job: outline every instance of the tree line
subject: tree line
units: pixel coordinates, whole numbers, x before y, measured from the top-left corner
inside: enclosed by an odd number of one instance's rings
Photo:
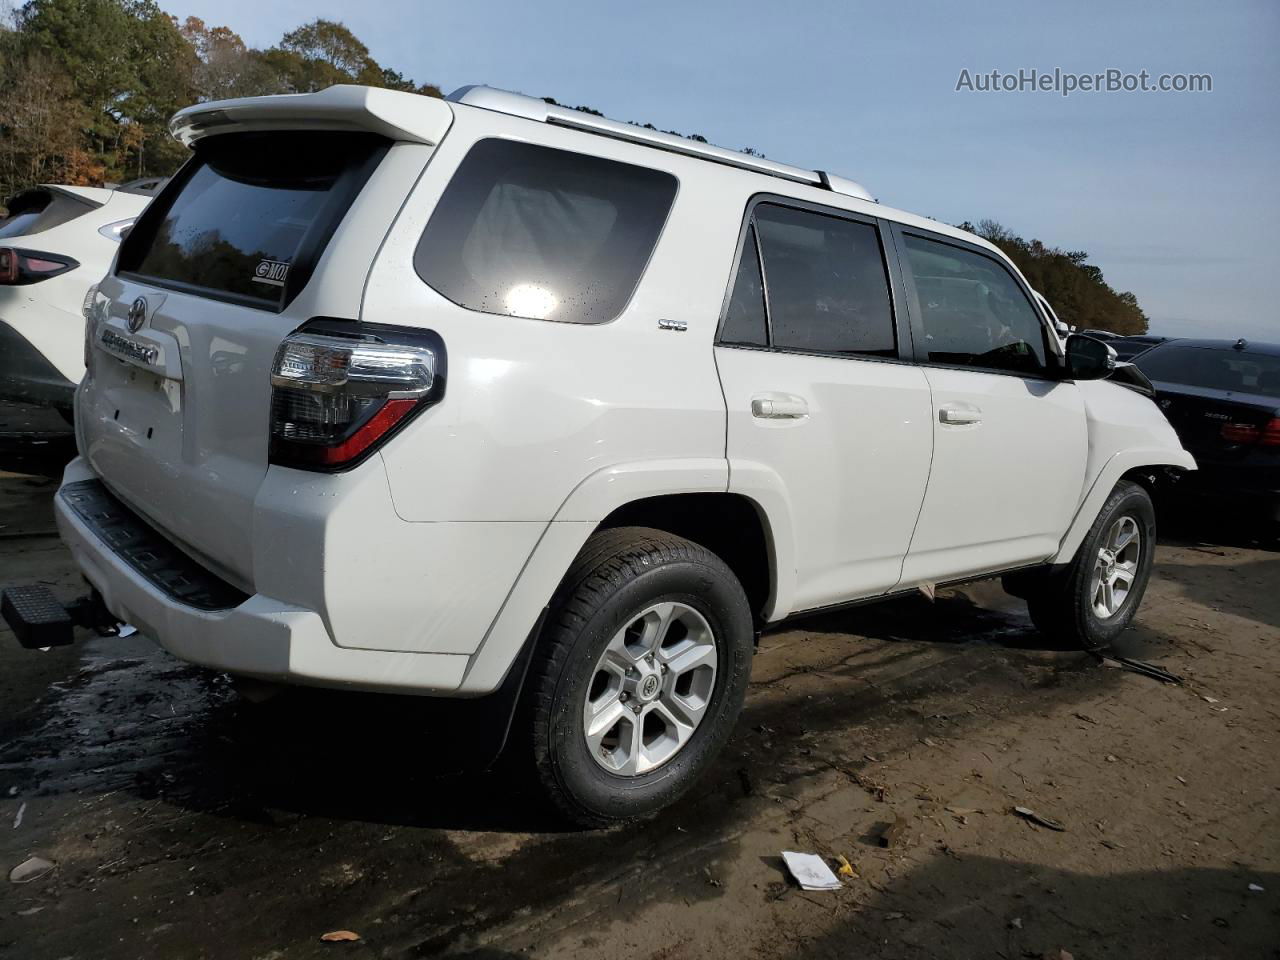
[[[195,102],[255,95],[310,92],[339,83],[357,83],[440,97],[441,89],[435,83],[419,82],[377,62],[364,43],[342,24],[318,18],[284,34],[276,45],[263,49],[252,48],[228,26],[211,26],[193,16],[179,22],[150,0],[31,0],[5,14],[0,8],[0,203],[17,191],[41,182],[96,185],[171,174],[184,160],[188,151],[170,137],[166,123],[176,111]],[[975,231],[1003,248],[1066,322],[1124,333],[1144,332],[1147,322],[1133,294],[1114,292],[1084,252],[1067,252],[1024,240],[992,221],[981,221]],[[700,134],[678,134],[706,143]],[[572,107],[599,116],[593,107]],[[763,156],[749,146],[742,153]]]
[[[1118,292],[1105,282],[1101,268],[1087,262],[1089,255],[1083,251],[1067,251],[1047,246],[1037,239],[1025,240],[995,221],[984,218],[976,226],[967,222],[959,226],[983,237],[1001,249],[1016,265],[1030,284],[1048,300],[1061,320],[1074,326],[1105,330],[1124,335],[1142,334],[1148,330],[1148,319],[1132,292]]]

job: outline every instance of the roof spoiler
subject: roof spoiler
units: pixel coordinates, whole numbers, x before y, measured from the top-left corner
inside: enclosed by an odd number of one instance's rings
[[[393,139],[436,145],[445,136],[454,116],[449,105],[440,99],[398,91],[354,85],[336,85],[315,93],[266,96],[217,101],[195,105],[181,110],[170,119],[169,128],[174,138],[189,147],[204,137],[226,133],[265,130],[343,130],[372,132]]]

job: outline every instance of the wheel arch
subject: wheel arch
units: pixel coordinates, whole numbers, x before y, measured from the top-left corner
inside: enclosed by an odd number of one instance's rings
[[[795,579],[789,553],[779,546],[790,542],[787,519],[760,498],[729,491],[729,463],[721,458],[637,461],[606,467],[587,477],[570,493],[538,541],[469,664],[458,694],[480,696],[496,689],[530,637],[530,628],[548,605],[565,572],[589,537],[597,530],[626,525],[648,526],[691,539],[719,555],[743,584],[758,622],[777,618],[777,611],[789,600],[788,585]]]
[[[1140,484],[1150,491],[1157,475],[1164,470],[1196,470],[1196,465],[1192,455],[1182,449],[1161,448],[1153,450],[1142,449],[1121,451],[1113,455],[1099,472],[1082,501],[1066,534],[1060,542],[1058,551],[1050,561],[1053,566],[1070,562],[1116,484],[1123,480],[1129,480]]]

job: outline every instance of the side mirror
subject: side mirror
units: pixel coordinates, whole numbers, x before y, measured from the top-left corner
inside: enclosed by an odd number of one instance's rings
[[[1079,380],[1093,380],[1107,378],[1116,368],[1117,356],[1115,350],[1104,341],[1082,334],[1072,334],[1066,340],[1065,348],[1066,352],[1067,372],[1069,378]]]

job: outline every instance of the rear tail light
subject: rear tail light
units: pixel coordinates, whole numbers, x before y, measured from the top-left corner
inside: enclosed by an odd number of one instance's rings
[[[1259,444],[1265,446],[1280,446],[1280,417],[1273,417],[1264,426],[1242,423],[1228,423],[1223,425],[1221,429],[1221,437],[1229,443],[1240,445]]]
[[[72,270],[79,266],[78,261],[65,256],[8,247],[0,247],[0,285],[23,285],[37,282]]]
[[[354,467],[419,412],[442,399],[445,379],[444,348],[439,336],[431,332],[321,320],[286,338],[278,349],[272,369],[271,434],[270,461],[275,464],[313,470],[334,471]]]
[[[1259,441],[1263,446],[1280,446],[1280,417],[1272,417],[1262,429]]]

